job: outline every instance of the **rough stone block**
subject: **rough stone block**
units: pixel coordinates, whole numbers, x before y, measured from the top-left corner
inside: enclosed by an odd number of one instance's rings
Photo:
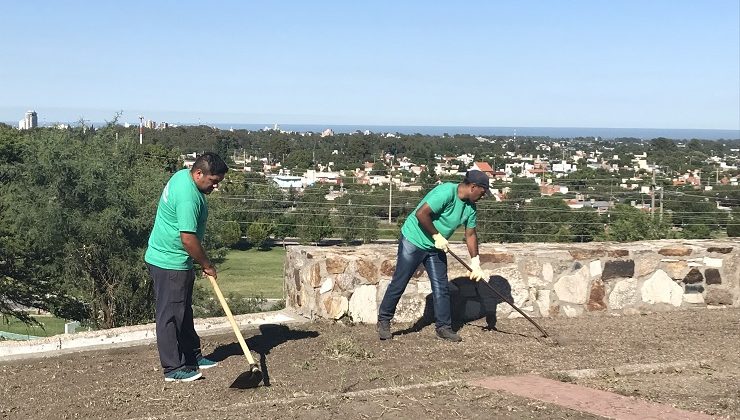
[[[538,290],[534,306],[537,310],[541,316],[546,317],[551,316],[550,310],[552,302],[551,301],[551,290]]]
[[[716,253],[727,254],[732,252],[733,248],[734,247],[708,247],[706,252],[712,253]]]
[[[354,322],[369,323],[377,323],[377,312],[378,304],[376,298],[377,295],[376,286],[372,285],[363,285],[356,288],[349,301],[348,309],[349,315]]]
[[[394,260],[384,260],[381,265],[381,274],[386,277],[392,277],[393,274],[395,270],[396,261]]]
[[[682,247],[670,247],[666,248],[662,248],[657,252],[661,255],[668,256],[686,256],[691,255],[692,251],[690,248]]]
[[[355,261],[355,268],[358,274],[365,279],[367,284],[377,284],[379,279],[378,270],[375,264],[371,261],[362,258]]]
[[[310,267],[309,278],[309,283],[311,287],[315,288],[320,287],[322,282],[321,271],[321,265],[317,263]]]
[[[565,315],[567,317],[575,317],[579,316],[583,314],[584,310],[582,306],[579,306],[567,304],[563,304],[560,309],[561,313]]]
[[[606,309],[606,305],[604,301],[605,295],[605,287],[602,281],[597,280],[592,283],[591,288],[589,299],[587,305],[587,311],[600,311]]]
[[[634,276],[635,265],[633,260],[615,260],[611,261],[607,261],[604,266],[601,279],[604,281],[615,278],[629,278]]]
[[[683,299],[683,288],[674,281],[662,270],[658,270],[642,285],[641,290],[642,301],[649,304],[669,303],[676,307],[680,306]]]
[[[553,274],[554,274],[552,265],[548,262],[543,264],[542,271],[542,277],[544,281],[548,284],[552,283],[553,279]]]
[[[707,267],[720,268],[721,268],[723,264],[723,260],[720,258],[716,258],[704,257],[703,262]]]
[[[693,284],[703,282],[704,278],[700,271],[696,268],[692,268],[687,274],[682,281],[686,284]]]
[[[349,303],[347,298],[343,296],[327,295],[327,297],[321,299],[322,307],[321,307],[323,314],[329,318],[334,319],[339,319],[345,315],[348,311]]]
[[[686,294],[694,294],[699,293],[699,294],[703,293],[705,289],[703,288],[705,287],[700,284],[685,284],[684,289]]]
[[[571,275],[562,276],[555,284],[554,289],[560,301],[578,304],[586,304],[588,297],[588,288],[590,279],[588,267],[584,266],[583,267]]]
[[[589,266],[590,274],[591,278],[596,278],[602,275],[602,269],[601,262],[600,260],[590,261]]]
[[[704,300],[707,305],[733,305],[733,295],[729,290],[721,288],[715,287],[707,288],[707,289],[704,295]]]
[[[568,250],[573,259],[578,260],[582,260],[593,259],[602,257],[606,256],[607,253],[605,249],[592,249],[574,248]]]
[[[520,262],[520,269],[523,274],[529,276],[538,276],[540,273],[542,268],[540,262],[536,260],[530,259],[525,259]]]
[[[620,258],[624,257],[629,256],[629,251],[624,249],[618,249],[614,250],[611,250],[607,251],[607,256],[613,258]]]
[[[327,277],[321,285],[319,292],[321,294],[327,293],[333,289],[334,285],[333,279],[331,277]]]
[[[394,321],[401,322],[416,322],[423,314],[426,301],[417,295],[405,295],[401,297],[394,316]]]
[[[722,284],[722,279],[719,270],[715,268],[707,268],[704,273],[706,285],[715,285]]]
[[[616,282],[608,298],[608,305],[609,309],[619,310],[629,306],[635,305],[640,301],[637,292],[637,279],[623,279]]]
[[[635,264],[635,272],[634,276],[638,278],[650,275],[656,271],[659,268],[660,262],[654,253],[647,253],[643,252],[634,258]]]
[[[335,257],[331,258],[326,258],[326,269],[327,273],[332,274],[340,274],[344,273],[349,263],[347,260],[341,257]]]
[[[522,306],[529,296],[528,287],[523,280],[519,272],[519,270],[514,267],[503,267],[497,270],[496,274],[507,280],[511,289],[511,296],[517,306]],[[499,307],[504,306],[509,306],[507,305],[499,305]]]
[[[489,252],[485,253],[479,253],[480,259],[480,264],[491,263],[514,263],[514,255],[509,253],[493,252]]]
[[[684,302],[688,303],[689,304],[705,304],[705,302],[702,294],[697,293],[694,293],[690,294],[684,294],[683,297]]]
[[[685,261],[677,260],[667,261],[663,260],[659,265],[660,269],[666,272],[671,278],[676,279],[683,279],[687,273],[689,269],[688,265]]]

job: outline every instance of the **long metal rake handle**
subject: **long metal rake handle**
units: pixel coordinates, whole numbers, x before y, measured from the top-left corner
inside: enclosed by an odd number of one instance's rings
[[[545,338],[549,338],[549,334],[539,325],[530,317],[514,304],[514,303],[488,283],[487,281],[483,280],[483,283],[487,286],[497,295],[531,323],[542,333]],[[469,271],[472,271],[471,267],[466,263],[457,255],[450,249],[448,248],[447,252],[451,255]]]

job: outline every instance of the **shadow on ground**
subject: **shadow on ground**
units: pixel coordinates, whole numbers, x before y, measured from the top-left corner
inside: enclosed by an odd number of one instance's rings
[[[513,301],[510,282],[500,275],[493,275],[486,281],[475,282],[466,277],[458,277],[449,282],[452,317],[452,326],[455,331],[459,331],[468,323],[482,319],[486,319],[486,326],[481,328],[492,330],[497,330],[496,323],[496,310],[498,305],[505,302],[499,294],[508,300]],[[393,333],[394,336],[418,332],[435,322],[433,297],[430,293],[425,300],[425,305],[422,317],[409,327]]]
[[[253,336],[246,340],[247,345],[251,351],[258,353],[260,357],[260,366],[263,376],[263,384],[270,387],[270,379],[267,358],[271,350],[279,345],[292,340],[299,340],[309,338],[314,338],[319,336],[318,331],[293,330],[284,325],[272,324],[264,324],[259,326],[260,334]],[[231,356],[243,356],[243,352],[238,342],[234,342],[227,345],[222,345],[218,347],[207,357],[216,361],[221,361]]]

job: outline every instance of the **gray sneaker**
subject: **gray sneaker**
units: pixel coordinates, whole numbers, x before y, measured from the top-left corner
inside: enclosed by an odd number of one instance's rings
[[[390,321],[384,320],[378,320],[377,325],[377,329],[380,341],[381,340],[390,340],[392,339],[392,335],[390,329]]]
[[[453,331],[451,327],[441,327],[436,329],[436,334],[438,338],[453,342],[461,342],[462,338],[457,334]]]

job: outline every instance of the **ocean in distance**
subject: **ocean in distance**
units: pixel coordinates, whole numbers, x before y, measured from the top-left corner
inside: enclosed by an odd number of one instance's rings
[[[396,126],[374,125],[337,125],[327,124],[323,125],[313,124],[278,124],[280,130],[300,132],[321,132],[327,129],[332,129],[336,133],[348,133],[368,130],[375,133],[389,133],[435,135],[440,136],[446,133],[450,135],[461,134],[488,136],[538,136],[555,138],[598,137],[605,139],[623,138],[627,137],[647,140],[660,137],[675,139],[704,139],[709,140],[730,139],[740,139],[740,130],[704,129],[671,129],[649,128],[598,128],[576,127],[484,127],[462,126]],[[230,124],[219,123],[209,124],[221,129],[237,129],[258,130],[267,127],[271,128],[274,124]]]
[[[709,140],[735,140],[740,139],[740,130],[724,129],[681,129],[659,128],[612,128],[590,127],[490,127],[468,126],[419,126],[385,125],[308,124],[278,124],[280,130],[300,132],[314,132],[319,133],[327,129],[331,129],[336,133],[349,133],[368,130],[374,133],[385,133],[418,134],[440,136],[445,133],[449,135],[464,134],[486,136],[536,136],[556,138],[597,137],[604,139],[625,138],[635,138],[646,140],[661,137],[678,140],[700,139]],[[223,123],[204,122],[201,124],[225,130],[234,129],[258,130],[273,127],[272,123],[267,124]],[[198,124],[194,122],[170,122],[179,126],[193,126]],[[104,126],[107,122],[91,122],[95,127]],[[4,122],[15,127],[18,123]],[[138,121],[129,124],[138,127]],[[67,122],[75,127],[76,122]]]

